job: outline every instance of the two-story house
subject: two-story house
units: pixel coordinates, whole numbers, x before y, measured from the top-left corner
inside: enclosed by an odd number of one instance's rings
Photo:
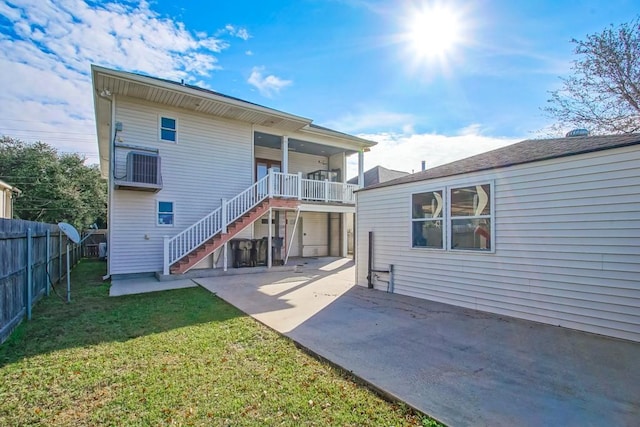
[[[354,192],[358,185],[346,183],[347,156],[358,154],[359,176],[363,176],[363,154],[376,143],[315,125],[309,119],[286,113],[195,86],[137,74],[92,66],[93,88],[101,172],[109,181],[108,216],[108,274],[117,276],[141,273],[181,274],[192,269],[228,268],[234,265],[281,264],[292,257],[347,256],[346,220],[356,212]]]

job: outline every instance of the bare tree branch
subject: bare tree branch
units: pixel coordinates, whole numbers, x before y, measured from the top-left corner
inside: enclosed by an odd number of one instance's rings
[[[585,40],[571,40],[575,44],[574,53],[579,56],[572,64],[572,75],[567,78],[561,78],[563,85],[561,89],[550,92],[549,105],[543,109],[549,116],[558,120],[557,127],[565,127],[569,126],[589,129],[593,133],[630,133],[640,131],[640,17],[636,17],[633,21],[621,25],[616,28],[611,25],[600,33],[588,35]]]

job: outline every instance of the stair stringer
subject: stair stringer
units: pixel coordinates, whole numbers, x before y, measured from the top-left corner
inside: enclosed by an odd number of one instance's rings
[[[298,207],[300,201],[293,199],[268,198],[242,216],[232,223],[227,226],[227,233],[218,233],[174,263],[170,268],[171,274],[184,274],[205,258],[210,255],[238,234],[264,215],[270,208],[287,208],[294,209]]]

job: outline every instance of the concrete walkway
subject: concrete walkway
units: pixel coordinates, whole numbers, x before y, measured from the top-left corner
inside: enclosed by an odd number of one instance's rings
[[[300,273],[286,272],[241,275],[223,278],[193,279],[198,283],[248,314],[391,395],[451,426],[599,426],[603,425],[638,426],[640,418],[640,344],[455,307],[448,305],[353,286],[354,270],[351,261],[337,259],[325,265],[305,266]]]
[[[198,286],[192,279],[185,279],[162,282],[153,277],[137,277],[139,278],[119,279],[112,279],[110,288],[109,296],[119,296],[144,293],[194,287]]]

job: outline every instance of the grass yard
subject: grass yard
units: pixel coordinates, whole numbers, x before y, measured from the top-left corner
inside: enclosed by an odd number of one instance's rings
[[[33,320],[22,324],[0,348],[0,426],[45,425],[200,425],[225,426],[306,425],[437,426],[435,422],[412,412],[404,407],[386,402],[339,371],[310,357],[285,339],[203,289],[196,288],[114,298],[107,297],[109,285],[100,280],[106,266],[101,262],[83,260],[72,273],[72,304],[66,304],[53,294],[39,302],[33,312]]]

